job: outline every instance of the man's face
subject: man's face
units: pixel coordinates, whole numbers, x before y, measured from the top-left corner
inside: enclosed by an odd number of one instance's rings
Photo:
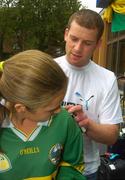
[[[94,51],[99,44],[99,41],[97,41],[97,29],[88,29],[79,25],[74,21],[73,21],[70,27],[70,29],[67,28],[65,31],[64,40],[65,38],[66,46],[66,54],[68,62],[72,65],[79,67],[81,67],[87,64],[88,64],[89,60],[92,56]]]

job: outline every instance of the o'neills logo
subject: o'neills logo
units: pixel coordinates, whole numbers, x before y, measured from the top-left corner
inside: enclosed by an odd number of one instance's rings
[[[6,155],[2,153],[0,153],[0,173],[7,171],[12,168],[10,161]]]

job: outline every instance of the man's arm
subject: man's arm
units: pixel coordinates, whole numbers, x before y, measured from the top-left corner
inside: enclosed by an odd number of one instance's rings
[[[86,130],[85,132],[87,136],[96,141],[100,143],[107,144],[107,145],[114,144],[116,141],[118,137],[119,131],[119,125],[111,124],[101,124],[97,123],[94,121],[88,118],[86,114],[83,112],[82,107],[83,106],[77,105],[75,106],[67,106],[67,108],[69,112],[74,114],[75,119],[78,123],[80,127],[84,127]]]

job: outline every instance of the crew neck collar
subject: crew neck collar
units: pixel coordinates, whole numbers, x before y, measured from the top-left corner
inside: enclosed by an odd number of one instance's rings
[[[81,67],[78,67],[70,64],[67,59],[65,55],[65,62],[68,67],[75,70],[79,71],[83,70],[88,69],[89,65],[90,67],[91,61],[90,59],[88,63],[88,64],[85,65]]]

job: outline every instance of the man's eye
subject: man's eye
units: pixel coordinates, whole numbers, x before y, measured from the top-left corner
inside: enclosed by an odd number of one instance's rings
[[[73,37],[71,37],[71,40],[75,42],[77,41],[77,38]]]
[[[87,42],[84,44],[88,46],[92,44]]]
[[[87,46],[90,46],[94,44],[94,42],[90,42],[86,41],[83,43]]]

